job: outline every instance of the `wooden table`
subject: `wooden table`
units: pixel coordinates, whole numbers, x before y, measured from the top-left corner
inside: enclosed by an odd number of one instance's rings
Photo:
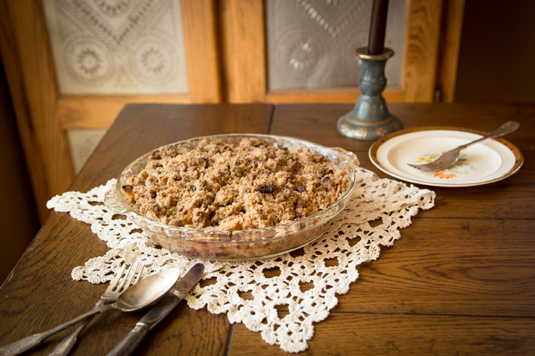
[[[400,118],[406,128],[425,126],[455,126],[490,131],[509,119],[519,121],[522,128],[506,137],[524,154],[525,163],[519,172],[505,180],[488,185],[465,188],[430,188],[437,193],[436,206],[428,211],[420,211],[411,226],[401,231],[402,237],[393,247],[384,249],[378,260],[359,267],[360,276],[346,295],[339,296],[339,302],[326,320],[315,325],[315,334],[303,355],[458,354],[483,355],[535,355],[535,105],[469,104],[390,104],[390,111]],[[353,107],[345,104],[253,105],[136,105],[126,106],[69,189],[84,192],[118,176],[124,166],[143,153],[162,145],[188,138],[220,133],[248,132],[277,134],[307,139],[328,146],[339,146],[357,153],[363,167],[387,177],[372,165],[368,157],[368,150],[372,142],[352,140],[339,135],[336,130],[336,120]],[[72,219],[68,214],[53,212],[0,291],[0,345],[8,344],[31,334],[44,331],[86,311],[96,302],[107,286],[72,281],[71,271],[92,257],[104,255],[108,247],[91,232],[89,225]],[[205,310],[191,311],[184,302],[137,348],[138,355],[286,355],[279,347],[266,344],[258,333],[250,332],[242,324],[230,325],[225,315],[214,315]],[[112,311],[97,317],[84,332],[73,355],[102,355],[110,351],[143,314]],[[63,331],[31,354],[47,354],[68,331]]]

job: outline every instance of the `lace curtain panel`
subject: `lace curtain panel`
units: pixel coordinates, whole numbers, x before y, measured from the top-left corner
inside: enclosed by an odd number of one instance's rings
[[[269,90],[326,88],[357,87],[362,68],[355,53],[356,49],[367,46],[373,0],[266,0],[266,11]],[[388,19],[386,32],[385,47],[393,49],[396,54],[386,63],[385,74],[388,80],[387,86],[400,86],[406,0],[396,0],[389,3]]]
[[[187,93],[187,75],[186,71],[180,1],[170,0],[43,0],[43,6],[56,72],[59,89],[62,94],[140,94]]]

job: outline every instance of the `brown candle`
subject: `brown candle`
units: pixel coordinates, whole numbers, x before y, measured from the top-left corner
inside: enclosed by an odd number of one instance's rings
[[[368,49],[368,54],[374,55],[378,55],[383,53],[384,49],[384,42],[386,29],[386,25],[388,6],[388,0],[374,0],[373,3],[372,13],[369,36]]]

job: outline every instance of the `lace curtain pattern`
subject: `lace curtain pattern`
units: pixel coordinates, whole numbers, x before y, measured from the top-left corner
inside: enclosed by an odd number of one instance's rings
[[[187,93],[187,81],[180,5],[180,1],[165,0],[43,0],[43,6],[59,87],[62,94],[120,94]]]
[[[266,10],[269,90],[351,87],[357,87],[362,68],[355,53],[356,48],[367,47],[372,5],[372,0],[267,0]],[[385,46],[393,49],[396,54],[388,61],[385,70],[389,86],[398,86],[400,82],[401,64],[404,30],[406,0],[390,1],[388,16]]]

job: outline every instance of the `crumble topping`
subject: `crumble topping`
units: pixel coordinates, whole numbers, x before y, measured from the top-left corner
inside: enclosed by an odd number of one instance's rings
[[[179,145],[169,145],[152,152],[144,169],[137,175],[129,178],[122,187],[128,203],[142,215],[169,225],[191,228],[215,230],[242,230],[269,227],[290,222],[316,213],[335,203],[348,188],[349,178],[347,171],[336,167],[324,156],[309,148],[301,148],[295,153],[284,147],[278,147],[258,138],[243,138],[238,145],[219,141],[201,140],[196,148],[192,149]]]

